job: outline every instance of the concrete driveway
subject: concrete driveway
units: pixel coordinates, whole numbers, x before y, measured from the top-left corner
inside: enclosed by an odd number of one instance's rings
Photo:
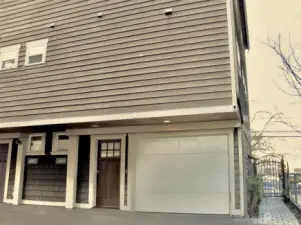
[[[1,225],[139,225],[207,225],[228,225],[232,224],[239,225],[248,225],[252,224],[251,220],[238,218],[232,218],[228,216],[220,216],[194,215],[147,213],[136,213],[122,212],[117,210],[97,209],[88,210],[84,209],[78,209],[70,210],[60,207],[29,206],[21,205],[23,206],[16,206],[5,204],[0,204],[0,211]]]

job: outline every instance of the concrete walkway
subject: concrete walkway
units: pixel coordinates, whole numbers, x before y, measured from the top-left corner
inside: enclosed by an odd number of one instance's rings
[[[290,210],[286,207],[281,198],[269,198],[263,200],[260,209],[260,217],[256,219],[238,218],[233,218],[229,216],[209,215],[166,214],[156,213],[139,213],[123,212],[118,210],[100,209],[94,209],[90,210],[80,209],[68,210],[62,207],[27,206],[23,205],[19,206],[15,206],[7,204],[0,204],[0,211],[1,225],[69,225],[172,225],[255,225],[299,225],[298,221]]]
[[[229,216],[207,215],[168,214],[152,213],[136,213],[124,212],[117,210],[95,209],[90,210],[80,209],[68,210],[62,207],[24,206],[26,205],[16,206],[5,204],[0,204],[0,211],[1,225],[252,225],[249,219],[237,218],[233,218]]]
[[[265,198],[267,199],[263,199],[263,200],[260,207],[260,213],[259,218],[255,219],[254,218],[253,224],[272,225],[299,225],[299,223],[293,213],[288,209],[284,203],[283,204],[282,198]]]

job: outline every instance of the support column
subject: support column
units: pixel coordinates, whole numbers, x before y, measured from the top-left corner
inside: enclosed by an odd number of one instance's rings
[[[67,169],[66,190],[66,203],[65,207],[69,209],[70,209],[74,208],[76,202],[77,182],[77,177],[78,157],[79,136],[70,136],[69,139],[69,147],[68,154]]]
[[[17,159],[16,164],[15,179],[13,195],[13,205],[18,205],[20,204],[22,200],[22,196],[24,179],[25,158],[25,154],[27,146],[28,139],[27,138],[18,139],[20,140],[20,143],[18,144]]]
[[[97,148],[97,141],[95,137],[93,136],[91,136],[90,153],[90,161],[89,180],[89,202],[90,208],[92,208],[96,206],[96,198],[97,180],[97,153],[98,155]]]

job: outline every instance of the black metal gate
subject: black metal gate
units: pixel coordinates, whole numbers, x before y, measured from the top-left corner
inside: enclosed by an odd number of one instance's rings
[[[255,163],[256,167],[255,165],[256,174],[262,176],[263,180],[263,195],[266,197],[281,197],[283,193],[283,189],[284,181],[283,183],[284,175],[284,160],[282,159],[268,158],[270,159],[263,159],[257,160]]]

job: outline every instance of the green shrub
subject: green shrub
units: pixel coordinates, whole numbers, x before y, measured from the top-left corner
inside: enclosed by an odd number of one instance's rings
[[[283,189],[283,198],[284,202],[290,202],[290,196],[291,186],[289,183],[285,189]]]
[[[261,176],[252,176],[247,179],[248,198],[248,213],[250,217],[253,217],[258,216],[259,212],[259,206],[262,198],[263,186],[263,180]]]

